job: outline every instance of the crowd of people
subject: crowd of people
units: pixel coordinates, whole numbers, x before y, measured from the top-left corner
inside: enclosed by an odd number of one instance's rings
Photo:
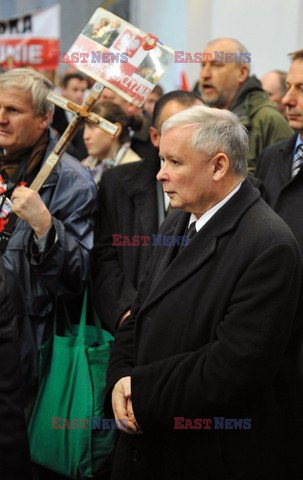
[[[39,192],[29,188],[71,119],[72,114],[52,104],[46,96],[55,86],[41,73],[25,67],[0,73],[0,298],[2,313],[0,320],[0,422],[0,477],[4,480],[44,480],[64,478],[31,463],[26,431],[38,391],[39,347],[51,334],[58,298],[76,308],[87,284],[92,283],[94,305],[103,325],[115,337],[107,372],[107,387],[104,406],[107,417],[120,421],[114,453],[106,473],[97,473],[95,479],[131,480],[168,479],[220,480],[285,479],[302,480],[303,376],[302,256],[303,252],[303,221],[300,213],[303,199],[303,49],[290,54],[289,72],[272,70],[260,79],[250,73],[250,64],[243,61],[247,48],[232,37],[211,40],[204,48],[199,81],[194,91],[176,90],[164,93],[158,85],[140,109],[106,87],[91,110],[119,128],[114,136],[85,121]],[[81,105],[89,88],[89,80],[78,72],[68,72],[63,78],[60,93],[69,100]],[[234,61],[218,61],[215,52],[233,55]],[[91,33],[108,42],[112,31]]]

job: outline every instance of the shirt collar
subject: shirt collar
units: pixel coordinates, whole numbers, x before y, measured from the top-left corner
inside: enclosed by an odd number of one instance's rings
[[[294,150],[293,155],[295,155],[298,147],[299,145],[303,144],[303,139],[299,133],[298,133],[296,141]]]
[[[206,211],[198,220],[194,214],[191,214],[189,221],[188,227],[192,224],[190,223],[196,222],[196,228],[197,232],[208,222],[215,213],[237,193],[241,186],[243,182],[244,181],[240,181],[238,185],[222,200],[207,211]]]

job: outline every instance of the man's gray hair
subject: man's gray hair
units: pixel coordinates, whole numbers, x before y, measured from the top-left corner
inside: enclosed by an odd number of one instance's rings
[[[205,106],[194,106],[175,114],[163,123],[161,133],[162,134],[176,127],[194,127],[193,133],[189,139],[189,144],[195,152],[202,152],[210,156],[213,156],[220,152],[225,153],[229,159],[232,172],[236,175],[245,178],[247,174],[248,134],[246,129],[241,123],[237,116],[227,110],[207,107]]]
[[[41,73],[30,68],[15,68],[17,69],[12,69],[0,74],[0,90],[16,89],[25,92],[30,91],[32,96],[33,110],[34,108],[35,115],[45,115],[49,112],[52,114],[54,110],[54,106],[51,102],[47,100],[47,95],[53,88],[52,82]]]

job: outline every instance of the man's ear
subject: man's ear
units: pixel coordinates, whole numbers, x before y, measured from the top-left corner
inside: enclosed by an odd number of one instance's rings
[[[239,83],[242,85],[247,79],[249,75],[249,69],[247,65],[245,64],[240,64],[239,67],[240,71],[239,78]]]
[[[117,131],[114,136],[114,138],[119,138],[119,135],[120,137],[122,131],[122,127],[121,123],[117,122],[115,122],[114,125],[116,125],[118,127]]]
[[[216,154],[211,160],[213,167],[213,180],[215,181],[219,181],[226,175],[230,168],[230,162],[226,154],[225,154],[221,152],[217,154]]]
[[[151,141],[154,146],[154,147],[159,148],[160,142],[160,134],[156,129],[156,128],[151,126],[149,130],[150,136]]]
[[[45,130],[46,129],[48,125],[50,125],[52,120],[53,114],[51,112],[47,112],[46,115],[42,116],[41,117],[41,121],[39,127],[41,130]]]

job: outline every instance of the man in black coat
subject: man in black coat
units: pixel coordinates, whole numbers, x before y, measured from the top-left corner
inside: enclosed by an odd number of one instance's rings
[[[268,203],[286,222],[292,230],[297,240],[303,255],[303,223],[302,216],[303,194],[303,172],[301,168],[300,159],[296,162],[299,155],[300,147],[303,143],[303,91],[301,86],[303,83],[303,50],[292,53],[292,62],[287,77],[287,91],[282,100],[286,108],[286,113],[289,124],[296,132],[291,138],[277,143],[265,149],[262,153],[257,164],[256,175],[263,182],[265,189],[265,198]]]
[[[288,458],[292,436],[287,427],[296,428],[298,420],[302,420],[301,402],[294,403],[300,386],[297,367],[299,344],[302,339],[302,322],[298,312],[301,292],[301,258],[297,243],[289,228],[260,197],[260,193],[245,179],[248,144],[247,134],[237,116],[225,110],[196,106],[173,116],[163,124],[160,148],[163,165],[157,176],[174,207],[179,208],[184,212],[172,212],[160,228],[163,246],[154,248],[149,270],[130,315],[117,331],[108,372],[108,406],[111,398],[115,418],[120,420],[121,435],[118,441],[112,479],[175,479],[236,480],[302,478],[302,461]],[[178,246],[177,239],[187,234],[191,222],[196,232],[187,246]],[[298,451],[303,450],[299,435],[296,439]]]
[[[14,290],[8,286],[8,282],[3,265],[2,257],[0,255],[0,305],[1,309],[0,322],[0,431],[0,476],[1,480],[14,480],[18,479],[31,480],[30,460],[24,412],[22,405],[21,390],[21,378],[17,328],[17,318],[13,306],[18,299],[14,298],[14,302],[11,296]]]
[[[114,233],[131,239],[135,235],[150,237],[157,232],[160,225],[164,219],[166,213],[164,196],[160,185],[157,186],[156,175],[160,168],[159,151],[160,132],[162,123],[173,114],[195,104],[201,104],[201,100],[194,93],[177,90],[166,94],[157,102],[150,130],[150,136],[154,147],[147,158],[140,162],[120,166],[104,173],[101,180],[99,192],[99,213],[95,235],[94,282],[95,303],[96,309],[105,324],[113,333],[119,324],[129,313],[130,307],[136,296],[140,278],[145,270],[146,264],[150,256],[149,245],[153,242],[146,239],[141,241],[139,246],[114,246]]]

